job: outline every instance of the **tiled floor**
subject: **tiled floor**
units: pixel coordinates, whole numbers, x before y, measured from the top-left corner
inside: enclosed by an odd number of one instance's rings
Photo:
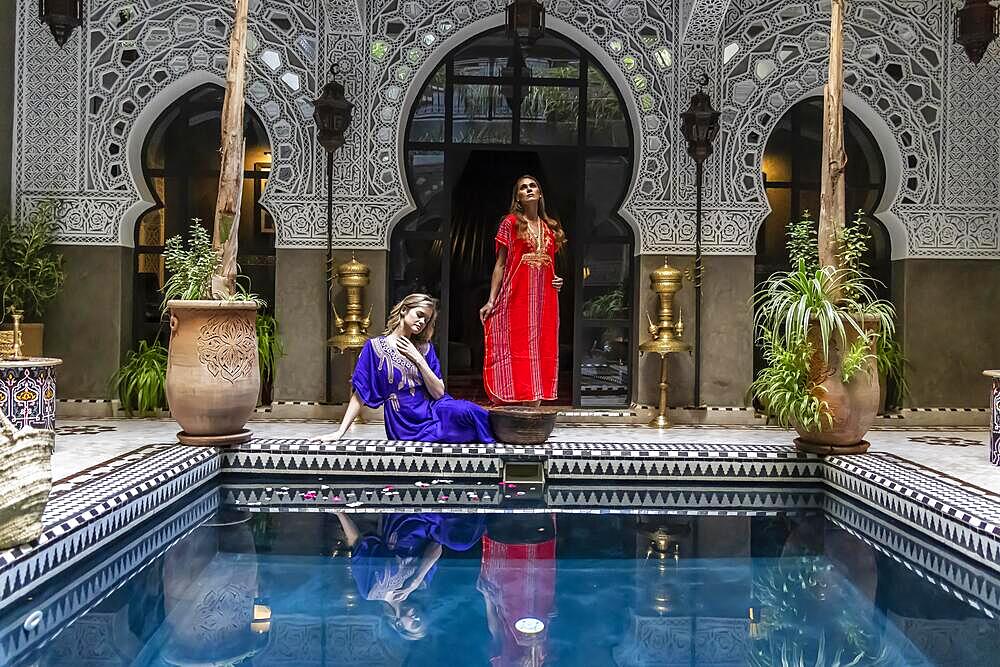
[[[869,433],[872,451],[892,453],[964,481],[1000,493],[1000,469],[988,463],[987,429],[953,429],[944,430],[880,430]],[[89,419],[85,420],[59,420],[52,474],[58,479],[146,444],[174,442],[178,426],[171,420],[138,420]],[[559,426],[552,435],[552,441],[639,443],[711,443],[791,445],[793,433],[770,427],[740,428],[677,426],[665,431],[633,426]],[[336,423],[315,421],[254,421],[249,426],[259,437],[309,438],[336,430]],[[361,424],[353,427],[350,433],[351,438],[385,438],[382,424]]]

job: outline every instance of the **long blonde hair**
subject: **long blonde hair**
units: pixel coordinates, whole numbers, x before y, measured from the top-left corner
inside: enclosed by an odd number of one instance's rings
[[[517,235],[525,238],[528,223],[524,216],[522,207],[518,199],[518,189],[521,182],[529,179],[535,182],[539,191],[538,216],[549,228],[553,233],[556,251],[560,250],[566,243],[566,237],[559,220],[548,216],[546,212],[544,200],[544,193],[539,180],[533,176],[525,174],[517,178],[514,183],[509,213],[517,218]]]
[[[393,307],[388,317],[383,335],[389,335],[394,332],[409,311],[420,306],[428,306],[432,312],[425,327],[412,341],[415,344],[423,345],[428,343],[433,336],[438,314],[438,305],[437,300],[427,294],[415,293],[406,296]]]

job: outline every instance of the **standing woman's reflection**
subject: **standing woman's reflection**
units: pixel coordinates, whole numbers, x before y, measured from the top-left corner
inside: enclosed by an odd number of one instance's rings
[[[488,624],[493,642],[490,664],[495,667],[536,666],[546,664],[548,627],[554,613],[556,529],[554,514],[517,514],[513,515],[491,515],[487,521],[486,535],[482,539],[482,563],[477,587],[484,597]]]
[[[406,640],[419,640],[427,634],[427,626],[418,604],[408,599],[412,593],[429,585],[444,547],[457,551],[466,551],[478,543],[484,532],[484,518],[479,515],[405,514],[388,514],[381,517],[377,534],[362,536],[349,514],[336,511],[351,551],[351,570],[362,598],[384,602],[394,628]]]

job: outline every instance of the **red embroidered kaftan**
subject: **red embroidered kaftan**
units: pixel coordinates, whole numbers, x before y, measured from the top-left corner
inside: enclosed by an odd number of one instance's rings
[[[525,239],[517,235],[517,221],[514,215],[508,215],[501,222],[496,237],[496,247],[499,252],[500,245],[507,247],[507,257],[500,289],[491,315],[485,322],[484,386],[490,399],[497,403],[556,399],[558,376],[558,329],[559,325],[558,292],[552,285],[554,274],[555,244],[553,234],[547,225],[542,225],[541,248],[536,250],[539,238]]]

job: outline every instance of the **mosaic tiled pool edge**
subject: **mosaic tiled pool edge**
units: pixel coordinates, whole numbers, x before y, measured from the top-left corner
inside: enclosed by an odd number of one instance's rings
[[[213,478],[219,470],[219,457],[215,449],[198,450],[172,445],[151,445],[106,463],[109,470],[99,475],[90,469],[56,484],[43,516],[43,533],[37,541],[0,553],[0,610],[17,598],[29,593],[38,585],[122,534],[132,523],[149,515],[197,485]],[[123,460],[128,462],[120,466],[113,465]]]
[[[575,482],[628,480],[631,492],[638,479],[653,483],[693,483],[786,485],[792,488],[818,486],[847,495],[1000,572],[1000,496],[931,475],[897,456],[875,454],[821,459],[781,445],[554,443],[549,447],[528,448],[478,445],[452,446],[365,440],[328,443],[293,439],[285,440],[256,440],[231,450],[197,449],[176,445],[149,445],[58,483],[45,513],[45,530],[39,543],[0,553],[0,609],[128,529],[130,525],[189,490],[223,472],[286,476],[377,477],[449,477],[498,479],[506,460],[544,460],[550,478],[565,488]],[[776,510],[718,508],[718,513]],[[635,501],[635,494],[618,498],[619,508]],[[571,502],[582,512],[581,496]]]
[[[0,664],[8,664],[12,657],[24,653],[33,646],[49,641],[59,634],[64,625],[71,623],[126,583],[144,569],[158,553],[182,539],[219,508],[219,493],[213,488],[202,493],[180,512],[146,528],[141,536],[108,554],[102,554],[85,575],[75,579],[50,595],[39,600],[35,608],[18,614],[0,629]],[[36,610],[42,612],[39,625],[29,632],[24,629],[24,623],[28,615]]]

